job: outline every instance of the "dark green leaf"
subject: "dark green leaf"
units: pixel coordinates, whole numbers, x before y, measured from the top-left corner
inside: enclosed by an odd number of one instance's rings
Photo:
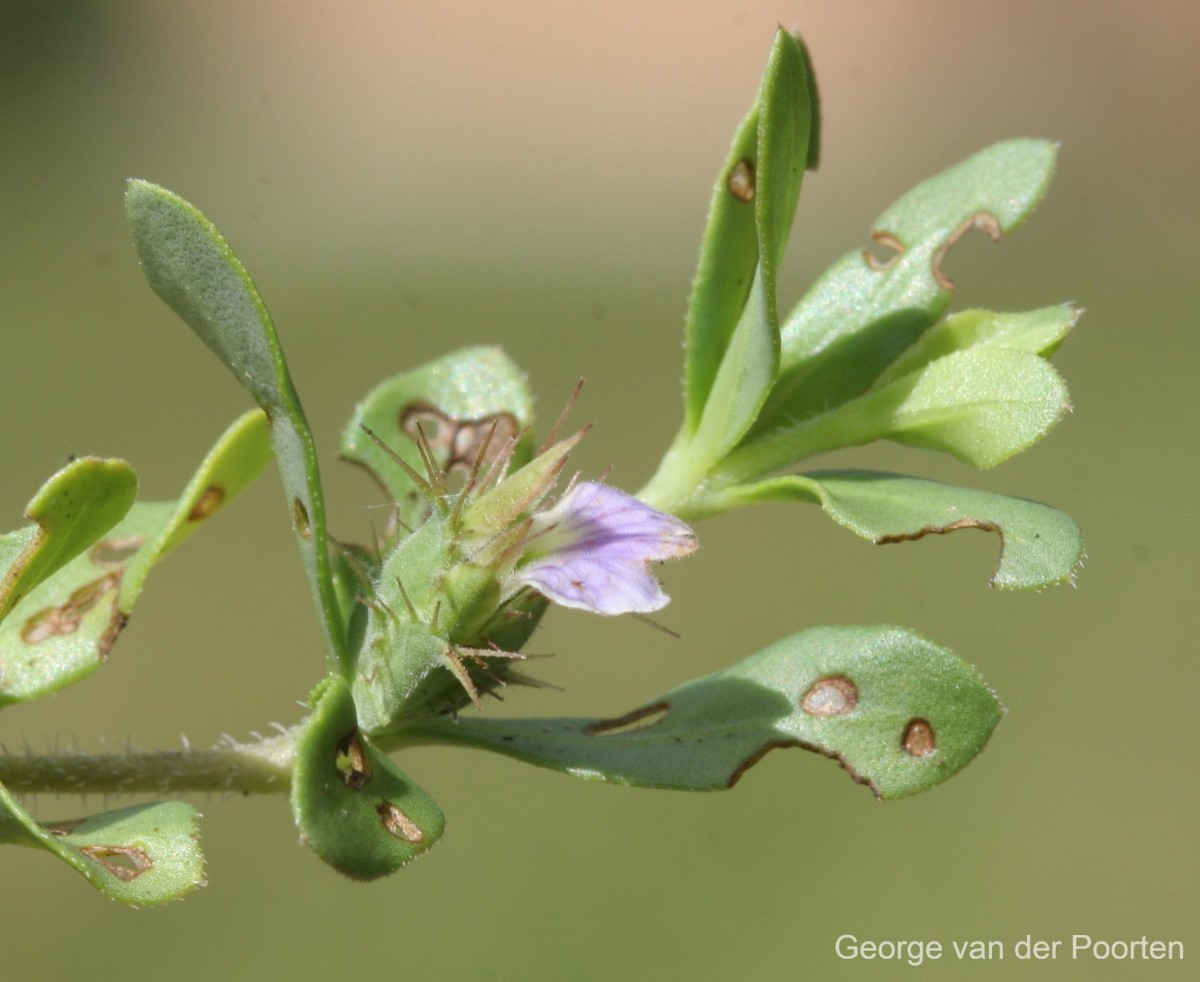
[[[384,754],[380,753],[358,729],[350,688],[340,676],[328,676],[314,691],[309,700],[314,712],[297,744],[291,801],[302,838],[326,862],[352,879],[369,880],[391,873],[429,849],[444,831],[444,819],[438,806],[426,793],[401,774]]]
[[[716,790],[732,786],[748,768],[774,747],[800,746],[838,759],[854,778],[869,785],[879,798],[895,798],[923,791],[955,774],[981,750],[1002,715],[997,699],[973,669],[952,653],[903,629],[885,627],[818,628],[791,637],[722,672],[691,682],[614,719],[496,720],[465,716],[421,721],[405,736],[413,742],[445,742],[480,747],[585,778],[637,786],[690,790]]]
[[[740,125],[715,186],[687,317],[685,384],[685,429],[694,433],[706,412],[710,416],[706,428],[717,432],[706,440],[720,441],[727,431],[736,430],[756,410],[774,378],[779,347],[774,285],[775,272],[791,227],[805,164],[816,166],[817,101],[811,66],[805,48],[782,28],[777,34],[756,102]],[[715,394],[723,363],[727,391]],[[750,375],[740,390],[735,384],[742,376],[742,365]]]

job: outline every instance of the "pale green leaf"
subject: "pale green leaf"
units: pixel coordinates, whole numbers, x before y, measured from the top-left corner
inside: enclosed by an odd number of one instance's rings
[[[428,512],[428,504],[406,473],[383,448],[364,431],[364,425],[420,475],[426,472],[416,441],[419,427],[439,468],[458,477],[468,474],[478,459],[484,470],[515,442],[513,465],[518,467],[529,459],[529,439],[520,439],[533,421],[532,399],[523,373],[500,348],[474,347],[461,350],[389,379],[374,388],[357,407],[342,436],[342,458],[363,467],[377,480],[396,509],[396,516],[402,524],[415,528]]]
[[[172,550],[241,492],[260,474],[270,458],[264,415],[258,410],[253,410],[236,421],[217,441],[177,502],[137,502],[120,521],[83,552],[28,592],[0,625],[0,704],[30,700],[57,690],[91,673],[102,664],[129,616],[151,566]]]
[[[793,636],[728,669],[687,684],[616,718],[504,720],[464,716],[419,722],[402,736],[407,741],[463,744],[491,750],[580,777],[636,786],[689,790],[716,790],[730,787],[771,748],[798,746],[838,759],[854,778],[869,785],[879,798],[896,798],[925,790],[955,774],[982,749],[1001,716],[1001,705],[975,671],[954,654],[906,630],[888,627],[817,628]]]
[[[137,480],[133,469],[123,460],[92,457],[82,457],[70,462],[47,481],[28,504],[25,514],[35,525],[0,537],[0,621],[4,618],[22,598],[75,557],[91,546],[127,513],[136,496]],[[0,689],[3,685],[3,671],[0,663]]]
[[[127,186],[126,209],[134,241],[151,287],[200,337],[267,414],[275,457],[280,469],[293,527],[317,605],[328,654],[335,665],[344,669],[346,658],[344,630],[331,576],[323,497],[314,443],[270,316],[251,279],[217,229],[196,208],[173,193],[145,181],[133,180]]]
[[[58,856],[94,886],[113,899],[137,907],[151,906],[177,899],[204,883],[203,857],[198,844],[197,810],[189,804],[176,801],[136,805],[76,820],[39,824],[9,791],[0,784],[0,841],[42,848]]]
[[[745,484],[818,453],[883,439],[946,452],[981,469],[994,466],[1040,440],[1070,409],[1066,385],[1047,360],[1027,351],[985,346],[952,353],[835,409],[788,427],[782,427],[732,453],[718,469],[720,485]]]
[[[1077,525],[1065,514],[1037,502],[892,474],[862,471],[828,471],[769,479],[758,484],[731,489],[724,499],[729,505],[791,500],[818,503],[835,521],[862,537],[880,544],[909,541],[964,529],[977,529],[998,534],[1002,548],[990,585],[1002,589],[1034,589],[1072,581],[1083,557],[1083,538]]]
[[[1057,145],[1042,140],[1016,139],[994,145],[912,189],[878,219],[872,236],[880,247],[895,253],[882,260],[868,252],[852,251],[833,265],[811,288],[783,324],[780,379],[755,428],[757,434],[825,411],[865,392],[888,365],[901,355],[943,313],[954,289],[942,266],[947,250],[966,232],[976,227],[996,239],[1014,230],[1030,215],[1045,192],[1053,172]]]
[[[873,387],[878,388],[897,378],[921,368],[940,357],[971,348],[997,347],[1026,351],[1046,357],[1053,353],[1076,323],[1082,312],[1068,303],[1020,313],[1001,313],[976,309],[962,311],[948,316],[932,327],[880,375]]]

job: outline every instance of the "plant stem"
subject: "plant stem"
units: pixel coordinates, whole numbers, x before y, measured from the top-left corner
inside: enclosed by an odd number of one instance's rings
[[[78,752],[48,755],[0,753],[0,781],[14,793],[120,794],[124,793],[233,792],[265,794],[286,793],[290,788],[295,743],[299,731],[295,729],[248,744],[233,743],[212,748],[91,755]]]

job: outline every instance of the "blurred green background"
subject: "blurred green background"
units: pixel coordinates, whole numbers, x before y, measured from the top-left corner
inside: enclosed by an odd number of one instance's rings
[[[488,713],[611,714],[816,623],[901,623],[953,648],[983,671],[1010,711],[985,754],[951,782],[919,798],[880,805],[827,760],[796,752],[773,753],[728,794],[696,795],[608,788],[461,749],[409,752],[401,765],[442,803],[450,830],[434,853],[392,878],[367,886],[345,882],[299,845],[284,799],[200,799],[211,886],[168,908],[138,913],[109,902],[44,853],[0,851],[0,972],[6,978],[403,977],[409,979],[761,979],[909,977],[907,965],[838,961],[835,938],[1001,939],[1010,949],[1004,963],[924,965],[928,978],[1188,978],[1187,963],[1015,962],[1010,945],[1024,936],[1181,939],[1197,959],[1197,567],[1194,524],[1198,282],[1195,255],[1199,8],[1163,3],[738,2],[480,3],[0,3],[0,261],[5,468],[0,513],[15,528],[30,493],[73,452],[123,455],[139,469],[147,496],[174,496],[211,440],[247,404],[243,393],[143,283],[123,222],[122,181],[141,176],[181,192],[214,219],[252,272],[276,319],[322,453],[335,536],[365,539],[376,494],[367,479],[334,459],[337,435],[355,400],[380,378],[466,343],[501,342],[529,372],[547,423],[581,374],[589,380],[575,418],[597,424],[575,462],[630,489],[643,484],[678,424],[682,316],[712,179],[755,88],[777,23],[803,31],[816,61],[825,107],[823,170],[807,180],[781,289],[784,306],[834,257],[865,242],[873,218],[910,185],[998,139],[1029,134],[1063,141],[1056,185],[1031,223],[999,247],[970,235],[947,260],[962,305],[1022,309],[1073,299],[1089,311],[1057,357],[1077,412],[1033,451],[986,475],[931,454],[877,445],[838,458],[1044,500],[1070,512],[1086,531],[1089,559],[1076,588],[1012,596],[988,590],[997,541],[972,533],[874,549],[809,508],[772,506],[703,525],[701,554],[664,572],[679,643],[638,623],[557,611],[534,641],[544,677],[565,691],[517,692]],[[293,720],[324,662],[277,480],[273,473],[155,574],[107,668],[57,697],[0,714],[0,740],[13,747],[202,744]],[[39,797],[37,814],[62,818],[105,803]]]

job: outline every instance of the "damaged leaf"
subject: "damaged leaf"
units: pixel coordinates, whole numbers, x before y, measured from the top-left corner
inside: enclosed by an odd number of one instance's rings
[[[245,489],[260,474],[269,459],[265,417],[256,409],[235,421],[212,448],[177,502],[138,502],[100,539],[27,593],[0,625],[0,704],[30,700],[60,689],[100,667],[126,622],[151,566],[191,535],[204,521]]]
[[[922,183],[901,198],[877,220],[873,237],[878,245],[893,253],[886,261],[856,250],[840,258],[811,288],[782,325],[781,377],[753,432],[759,435],[787,422],[800,421],[861,395],[944,311],[954,290],[942,267],[946,252],[967,230],[978,229],[996,239],[1013,231],[1030,215],[1047,189],[1054,168],[1057,146],[1045,140],[1019,139],[999,143]]]
[[[176,801],[136,805],[68,822],[39,824],[4,786],[0,784],[0,841],[42,848],[53,853],[86,878],[90,884],[117,901],[139,907],[152,906],[174,900],[205,884],[202,855],[198,842],[198,812],[190,805]]]
[[[703,461],[716,461],[733,447],[754,422],[776,379],[780,355],[780,339],[774,283],[794,218],[804,171],[809,162],[810,135],[816,111],[815,96],[809,91],[812,74],[806,52],[793,36],[780,28],[765,71],[758,101],[747,120],[757,117],[755,152],[747,161],[754,178],[754,195],[749,204],[718,184],[709,231],[713,244],[704,243],[692,304],[695,309],[688,326],[687,408],[690,416],[698,411],[693,455]],[[734,153],[749,149],[745,122],[738,134]],[[747,235],[748,212],[753,208],[753,239]],[[729,270],[712,269],[727,258],[733,263]]]
[[[292,789],[292,806],[302,838],[325,862],[352,879],[370,880],[389,874],[429,849],[444,832],[444,817],[434,801],[400,772],[358,729],[350,688],[340,676],[329,676],[311,693],[310,702],[313,712],[296,746],[296,761]]]
[[[49,479],[28,504],[25,514],[35,525],[0,537],[0,619],[4,618],[24,596],[95,542],[127,513],[136,496],[137,480],[133,469],[123,460],[92,457],[84,457],[72,461]],[[0,669],[0,687],[3,683],[3,673]]]
[[[892,474],[863,471],[830,471],[775,478],[731,491],[727,500],[738,504],[767,501],[802,501],[818,503],[832,519],[861,537],[882,544],[914,540],[930,535],[971,528],[997,533],[1001,544],[1000,556],[990,584],[999,589],[1035,589],[1071,581],[1083,557],[1083,540],[1079,528],[1066,514],[1036,502]]]
[[[189,203],[165,189],[145,181],[130,180],[126,195],[126,210],[134,241],[150,286],[211,349],[267,415],[273,449],[280,471],[299,547],[319,614],[327,652],[334,665],[345,670],[347,657],[341,613],[332,580],[326,537],[326,518],[315,446],[270,316],[249,275],[212,223]]]
[[[426,470],[416,443],[418,432],[423,434],[438,467],[451,474],[468,474],[486,444],[488,449],[482,462],[484,471],[512,442],[520,440],[512,462],[517,468],[530,458],[530,441],[521,437],[533,421],[532,400],[524,375],[501,349],[494,347],[466,348],[380,383],[358,405],[342,436],[341,451],[343,458],[365,468],[380,483],[389,501],[396,503],[398,520],[409,527],[416,527],[429,511],[427,501],[415,488],[410,478],[383,448],[364,431],[364,425],[420,474]]]
[[[613,719],[486,719],[470,716],[422,720],[396,738],[397,742],[462,744],[490,750],[587,779],[646,787],[686,790],[718,790],[731,786],[772,748],[799,746],[834,758],[880,798],[897,798],[925,790],[955,774],[981,750],[1002,715],[998,700],[974,670],[954,654],[904,629],[888,627],[816,628],[785,639],[733,667],[682,686]]]

